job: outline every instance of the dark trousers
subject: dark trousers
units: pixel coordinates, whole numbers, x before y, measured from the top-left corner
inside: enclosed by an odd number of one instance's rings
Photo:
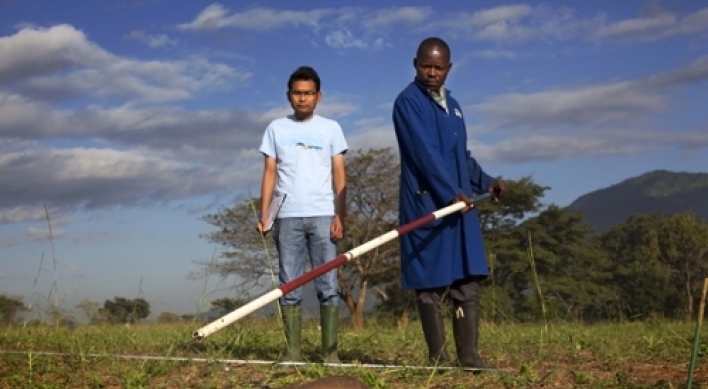
[[[419,289],[415,290],[417,299],[426,304],[436,304],[437,301],[443,301],[448,298],[457,303],[473,302],[478,304],[480,297],[480,282],[486,277],[478,276],[473,276],[461,280],[455,281],[451,286],[426,289]]]
[[[429,358],[431,362],[437,363],[450,361],[445,346],[445,334],[441,309],[443,301],[448,298],[452,300],[452,306],[454,314],[452,322],[458,359],[459,363],[465,366],[477,368],[485,368],[485,364],[478,353],[477,348],[479,329],[479,315],[480,283],[485,277],[476,276],[457,281],[446,287],[416,290],[417,303],[423,330],[428,348]]]

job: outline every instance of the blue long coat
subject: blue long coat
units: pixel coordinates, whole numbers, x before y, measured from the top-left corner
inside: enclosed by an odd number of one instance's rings
[[[494,178],[485,173],[467,149],[466,125],[459,104],[446,89],[448,112],[434,101],[422,84],[414,81],[398,95],[393,108],[393,121],[401,159],[399,218],[402,225],[449,205],[458,194],[464,193],[471,198],[474,193],[486,193]],[[457,280],[473,275],[486,277],[489,273],[477,212],[474,208],[465,214],[456,213],[435,221],[400,237],[402,283],[403,289],[419,289],[448,286]]]

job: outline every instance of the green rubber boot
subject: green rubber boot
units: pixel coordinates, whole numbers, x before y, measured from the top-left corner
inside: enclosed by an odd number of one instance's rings
[[[320,305],[320,319],[322,339],[322,347],[324,355],[324,363],[341,363],[337,353],[338,323],[338,319],[339,307],[335,305]]]
[[[301,326],[302,320],[301,305],[295,305],[293,306],[281,306],[283,317],[287,346],[288,358],[285,360],[293,362],[301,360]]]

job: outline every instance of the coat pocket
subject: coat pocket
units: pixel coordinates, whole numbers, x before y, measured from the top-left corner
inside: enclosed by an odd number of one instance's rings
[[[424,190],[422,191],[418,191],[415,196],[416,200],[418,218],[426,216],[431,213],[438,210],[438,208],[435,204],[430,193]],[[432,229],[438,227],[442,223],[442,219],[437,219],[426,224],[419,228],[424,229]]]

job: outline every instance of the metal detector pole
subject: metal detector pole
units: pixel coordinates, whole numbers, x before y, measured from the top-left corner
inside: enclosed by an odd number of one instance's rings
[[[383,244],[435,220],[461,210],[466,206],[464,202],[459,202],[440,209],[420,218],[401,226],[367,242],[302,275],[261,296],[199,329],[193,333],[193,340],[201,340],[214,333],[230,325],[253,312],[276,300],[320,276],[369,251]],[[473,202],[489,199],[490,194],[486,193],[472,198]]]

